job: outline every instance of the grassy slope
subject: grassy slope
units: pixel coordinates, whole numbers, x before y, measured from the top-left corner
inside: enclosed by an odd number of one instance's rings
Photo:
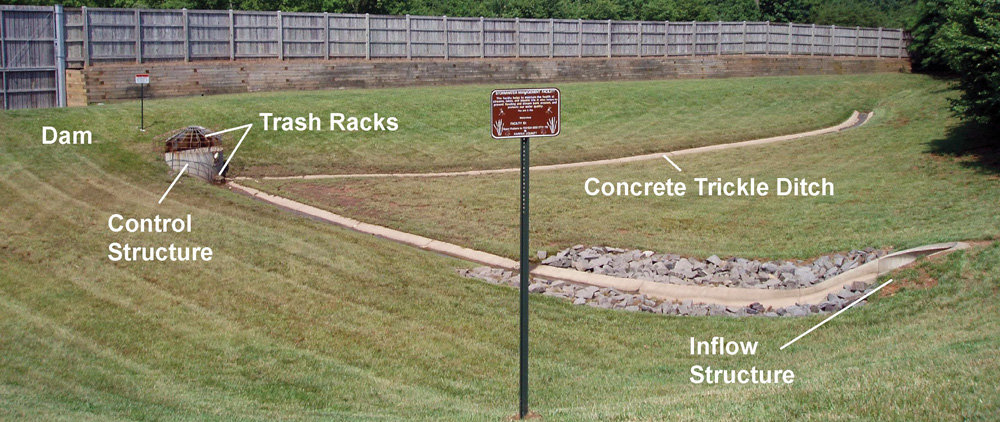
[[[102,142],[91,147],[59,148],[39,146],[39,125],[91,122],[93,128],[118,126],[104,115],[114,108],[93,108],[4,113],[0,123],[0,399],[0,419],[99,420],[339,419],[344,420],[499,420],[513,412],[516,400],[516,291],[454,277],[453,268],[467,264],[313,222],[190,179],[181,181],[161,206],[155,202],[172,178],[159,162],[142,153],[145,142]],[[791,417],[815,420],[861,418],[890,420],[988,418],[1000,411],[998,356],[1000,321],[995,299],[1000,281],[1000,244],[951,257],[926,269],[940,282],[933,290],[907,290],[842,317],[781,353],[776,347],[817,322],[816,318],[785,320],[680,319],[589,309],[546,298],[533,298],[533,408],[551,420],[768,420]],[[689,366],[696,365],[795,369],[798,381],[792,386],[693,387],[686,381]],[[112,240],[147,245],[198,245],[214,247],[216,259],[206,264],[112,264],[104,256]],[[194,215],[193,234],[116,235],[104,226],[112,212],[141,217]],[[685,355],[688,336],[715,337],[761,341],[761,354],[755,357],[693,358]]]
[[[553,251],[576,244],[604,244],[706,256],[713,254],[771,258],[802,258],[838,250],[876,246],[910,247],[935,242],[988,238],[1000,234],[1000,217],[995,209],[1000,200],[1000,186],[995,172],[977,168],[968,159],[929,153],[955,146],[948,129],[958,124],[947,110],[945,83],[919,75],[895,76],[894,91],[878,103],[874,120],[854,131],[785,143],[675,158],[684,171],[678,174],[665,160],[539,173],[532,174],[532,247]],[[265,189],[367,221],[516,258],[518,175],[473,178],[269,181],[257,184]],[[747,198],[697,197],[695,177],[767,180],[773,187],[776,177],[828,178],[836,184],[835,196],[819,198],[765,197]],[[685,181],[689,194],[681,198],[630,197],[612,198],[587,196],[582,186],[589,176],[605,181]]]
[[[147,133],[155,135],[194,123],[218,130],[254,122],[252,136],[240,151],[235,173],[246,175],[450,170],[517,166],[517,140],[492,140],[489,135],[489,86],[475,86],[333,91],[262,93],[146,101]],[[559,84],[564,96],[564,133],[556,140],[535,143],[533,159],[538,164],[577,161],[652,152],[683,147],[735,141],[808,130],[840,123],[855,109],[866,109],[905,80],[895,75],[864,75],[860,76],[776,78]],[[401,128],[395,132],[264,132],[260,112],[292,116],[316,115],[326,123],[329,112],[360,116],[396,116]],[[147,140],[152,136],[138,137],[132,126],[138,126],[138,102],[92,107],[72,115],[92,121],[123,122],[115,125],[93,125],[98,139]],[[67,121],[70,127],[82,124],[78,121]]]

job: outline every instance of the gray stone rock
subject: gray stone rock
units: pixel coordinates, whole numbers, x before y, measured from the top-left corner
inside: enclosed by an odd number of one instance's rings
[[[576,291],[575,295],[577,298],[588,299],[593,298],[595,294],[599,291],[599,288],[594,286],[590,286]]]

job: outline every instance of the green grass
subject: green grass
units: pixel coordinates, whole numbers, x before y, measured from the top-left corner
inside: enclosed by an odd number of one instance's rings
[[[713,254],[765,258],[804,258],[830,252],[871,246],[903,248],[944,241],[987,239],[1000,235],[1000,186],[995,168],[978,168],[974,157],[938,153],[959,147],[964,141],[956,120],[947,112],[947,84],[922,75],[893,76],[895,89],[875,104],[875,118],[860,129],[796,141],[674,158],[683,171],[679,173],[664,160],[533,173],[531,183],[531,240],[533,248],[554,251],[577,244],[604,245],[704,256]],[[369,222],[510,257],[518,256],[518,174],[500,175],[422,179],[377,179],[269,180],[249,183],[269,191]],[[825,177],[836,185],[833,197],[702,197],[697,196],[695,177],[766,180],[773,188],[776,177],[820,179]],[[586,195],[583,183],[591,177],[610,182],[685,181],[689,193],[683,197],[607,197]],[[558,138],[537,140],[539,144],[559,142]]]
[[[100,142],[117,141],[134,144],[137,152],[147,152],[156,136],[189,125],[201,125],[217,131],[254,122],[254,128],[241,149],[233,173],[247,176],[334,173],[443,171],[518,166],[517,140],[493,140],[490,135],[488,99],[492,86],[473,86],[246,94],[151,100],[146,102],[147,135],[138,135],[138,102],[115,103],[72,112],[69,120],[59,120],[60,113],[48,114],[50,125],[65,130],[88,125]],[[907,79],[898,75],[884,74],[835,77],[817,76],[775,78],[558,84],[563,93],[563,132],[558,139],[537,141],[532,149],[535,164],[550,164],[629,155],[793,133],[834,125],[846,119],[854,109],[869,109],[883,96],[898,89]],[[263,130],[262,112],[291,116],[318,115],[326,126],[329,113],[340,112],[350,116],[395,116],[400,122],[396,132],[284,132]],[[38,115],[34,111],[9,113],[13,117]],[[40,128],[29,132],[34,139],[40,137]],[[230,150],[239,135],[230,135]],[[92,124],[88,122],[115,122],[111,124]]]
[[[516,411],[517,291],[457,277],[453,270],[470,264],[312,221],[189,178],[182,179],[161,206],[155,204],[172,178],[145,138],[133,137],[122,118],[127,106],[5,112],[0,117],[0,420],[502,420]],[[654,315],[597,310],[543,297],[532,297],[532,409],[551,421],[713,420],[990,420],[999,412],[1000,310],[995,299],[1000,288],[1000,243],[956,254],[900,276],[908,279],[931,276],[938,284],[930,289],[909,288],[843,315],[780,353],[777,347],[818,322],[820,318],[776,319],[667,318]],[[146,245],[210,246],[216,259],[200,264],[112,263],[106,259],[107,245],[115,241]],[[687,381],[689,368],[696,364],[733,368],[792,369],[798,381],[790,386],[693,386]],[[105,225],[113,212],[136,217],[194,215],[192,234],[114,234]],[[701,358],[686,355],[690,336],[761,341],[759,356]],[[938,178],[942,184],[978,186],[996,181],[954,163],[929,160],[906,177]],[[916,77],[886,78],[906,86],[879,107],[893,110],[892,103],[932,98],[926,107],[944,116],[933,82]],[[41,125],[94,130],[99,143],[86,147],[43,147],[38,139]],[[207,109],[217,100],[243,98],[248,104],[267,95],[179,100],[175,116]],[[342,92],[267,94],[292,98],[342,96]],[[685,173],[699,166],[684,160]],[[971,211],[956,217],[974,221]]]

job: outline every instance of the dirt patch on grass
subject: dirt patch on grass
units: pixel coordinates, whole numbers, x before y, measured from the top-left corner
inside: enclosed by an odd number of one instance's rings
[[[909,277],[900,279],[884,287],[880,292],[880,297],[891,297],[901,290],[906,289],[927,289],[935,287],[938,283],[938,280],[930,276],[929,272],[923,268],[914,268],[917,274],[916,277]]]
[[[347,186],[325,186],[306,183],[293,183],[283,187],[296,197],[314,204],[332,204],[335,209],[348,210],[353,214],[369,217],[375,217],[378,213],[373,209],[368,207],[367,204],[377,202],[377,198],[359,193],[357,189]]]

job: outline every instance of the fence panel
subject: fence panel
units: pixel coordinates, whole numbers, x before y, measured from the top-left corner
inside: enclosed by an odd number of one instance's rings
[[[141,60],[185,60],[185,41],[186,37],[183,12],[158,10],[140,11]],[[226,38],[227,56],[228,58],[228,21],[227,23]]]
[[[24,7],[0,6],[0,72],[3,78],[0,88],[2,92],[4,109],[15,109],[49,107],[57,107],[59,99],[56,54],[56,42],[55,9],[51,7]]]
[[[282,13],[282,40],[283,56],[289,58],[324,58],[326,45],[324,18],[324,14],[308,13]]]
[[[720,22],[719,35],[718,54],[739,54],[743,52],[742,48],[744,39],[744,22]]]
[[[879,53],[878,48],[880,36],[877,29],[864,28],[857,30],[858,39],[857,42],[857,51],[856,55],[860,56],[873,57],[877,56]]]
[[[667,25],[668,32],[667,39],[667,56],[676,56],[693,55],[695,51],[695,22],[669,22]]]
[[[553,20],[553,28],[552,53],[553,57],[580,57],[582,54],[581,45],[582,35],[581,33],[582,25],[580,20]]]
[[[448,57],[453,58],[461,58],[480,57],[482,53],[481,41],[480,20],[477,18],[452,18],[448,17],[447,23]]]
[[[611,53],[610,48],[610,31],[611,21],[583,21],[582,28],[582,53],[583,57],[609,57]]]
[[[549,57],[550,35],[550,24],[549,20],[531,19],[519,19],[519,57]]]
[[[84,31],[82,10],[78,8],[68,8],[64,10],[64,26],[66,39],[65,44],[67,56],[67,65],[70,67],[82,67],[84,64],[83,45]]]
[[[88,26],[90,33],[90,57],[92,61],[107,61],[136,60],[137,15],[133,9],[88,9]]]
[[[484,21],[485,31],[485,57],[514,57],[517,53],[515,36],[517,31],[516,28],[516,23],[514,19],[490,19]]]
[[[902,30],[894,29],[883,29],[882,32],[880,57],[902,57],[906,55],[904,38],[906,37]]]
[[[426,57],[444,57],[444,38],[443,23],[440,18],[430,17],[410,17],[410,26],[408,30],[406,17],[394,16],[373,16],[369,17],[369,46],[371,58],[408,58],[407,45],[410,45],[410,55],[415,58]],[[408,32],[410,36],[409,42],[407,38]]]
[[[277,58],[279,50],[278,43],[278,21],[276,13],[266,12],[241,12],[234,12],[234,20],[233,27],[235,54],[235,58]]]
[[[366,55],[366,21],[364,15],[329,15],[329,21],[330,57],[351,58],[364,58]]]

